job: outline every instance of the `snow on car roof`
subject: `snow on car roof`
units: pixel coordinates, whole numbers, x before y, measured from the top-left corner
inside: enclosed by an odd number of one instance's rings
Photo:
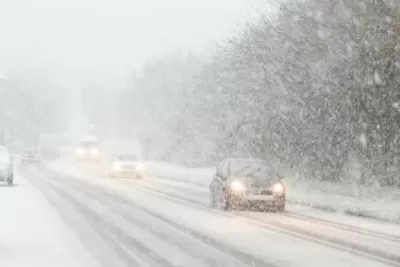
[[[0,147],[0,162],[4,162],[9,160],[10,158],[9,152],[7,147],[1,146]]]
[[[267,161],[257,158],[226,158],[226,160],[230,161],[245,162],[265,162]]]
[[[99,141],[97,136],[85,136],[81,138],[80,142],[97,142]]]

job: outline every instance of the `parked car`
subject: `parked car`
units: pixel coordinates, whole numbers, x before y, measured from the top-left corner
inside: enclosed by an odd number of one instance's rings
[[[230,158],[222,161],[217,170],[210,185],[210,205],[213,207],[219,207],[224,210],[232,209],[236,207],[243,209],[249,209],[253,207],[259,209],[264,208],[270,208],[281,212],[285,210],[286,196],[286,188],[282,181],[282,177],[278,174],[274,168],[265,161],[256,159],[250,159]]]
[[[14,185],[13,184],[14,171],[13,170],[13,161],[11,156],[7,147],[1,146],[0,147],[0,181],[5,182],[10,186]]]

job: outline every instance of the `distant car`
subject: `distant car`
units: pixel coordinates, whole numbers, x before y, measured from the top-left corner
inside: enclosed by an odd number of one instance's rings
[[[81,141],[78,145],[75,151],[75,158],[79,160],[95,160],[99,158],[99,152],[100,154],[99,148],[99,144],[97,141],[93,141],[89,140],[90,141]]]
[[[42,156],[41,152],[39,148],[25,148],[22,153],[21,158],[21,163],[24,164],[34,163],[38,163],[42,161]]]
[[[282,182],[282,178],[278,174],[266,161],[255,159],[248,159],[233,158],[226,159],[219,165],[210,185],[210,205],[213,207],[218,207],[224,210],[232,209],[236,207],[242,209],[246,209],[255,208],[259,209],[263,208],[266,209],[271,208],[276,211],[282,212],[285,208],[286,198],[286,190],[285,186]]]
[[[54,148],[43,148],[41,149],[42,157],[45,159],[55,159],[60,158],[60,149]]]
[[[145,173],[145,167],[143,163],[138,160],[137,154],[127,153],[121,153],[113,155],[110,161],[109,174],[110,177],[126,177],[143,178]]]
[[[13,178],[14,174],[13,169],[13,161],[11,156],[7,148],[3,146],[0,146],[0,181],[5,182],[10,186],[14,185],[13,184]]]

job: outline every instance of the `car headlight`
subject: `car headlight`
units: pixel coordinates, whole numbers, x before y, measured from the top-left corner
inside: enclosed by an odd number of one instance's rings
[[[234,191],[242,191],[246,189],[246,188],[242,183],[237,181],[234,181],[230,183],[230,188]]]
[[[279,193],[283,192],[284,188],[284,186],[280,183],[276,183],[273,187],[273,191]]]
[[[113,165],[113,169],[117,171],[121,170],[121,164],[119,163],[114,163]]]
[[[91,150],[91,154],[96,155],[99,153],[99,150],[95,148]]]
[[[146,168],[144,164],[142,163],[137,163],[136,165],[136,169],[140,172],[141,172],[145,171]]]
[[[77,148],[76,151],[76,153],[80,155],[84,153],[84,150],[81,148]]]

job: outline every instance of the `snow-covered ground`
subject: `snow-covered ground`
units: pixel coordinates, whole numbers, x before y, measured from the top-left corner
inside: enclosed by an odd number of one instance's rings
[[[194,184],[185,180],[180,180],[179,175],[165,165],[151,166],[159,172],[166,171],[173,179],[148,175],[144,180],[114,179],[108,177],[107,165],[103,163],[82,163],[63,161],[56,161],[29,170],[37,180],[44,184],[43,190],[54,190],[65,196],[65,202],[73,202],[76,208],[90,221],[100,228],[99,235],[111,235],[115,243],[108,245],[114,250],[131,252],[120,256],[124,259],[138,263],[149,262],[149,252],[157,262],[151,262],[150,266],[308,266],[353,266],[357,265],[370,266],[380,266],[393,263],[400,263],[400,257],[396,256],[400,248],[400,226],[337,214],[329,218],[333,213],[320,212],[306,207],[288,205],[288,212],[284,214],[252,212],[222,212],[208,207],[208,193],[204,183]],[[193,170],[204,175],[208,170]],[[177,172],[182,169],[176,167]]]
[[[52,267],[56,266],[75,267],[84,267],[99,266],[92,258],[81,243],[57,215],[51,206],[41,193],[28,181],[29,177],[23,177],[16,172],[15,179],[15,185],[11,188],[0,183],[0,266],[9,267]]]
[[[368,192],[361,196],[354,196],[350,194],[350,190],[344,190],[338,185],[333,184],[301,181],[288,177],[284,179],[288,189],[288,199],[289,203],[298,204],[328,211],[336,212],[365,217],[375,218],[387,221],[400,222],[400,192],[395,190],[385,190],[374,188],[363,188],[364,192]],[[170,179],[175,179],[189,182],[201,186],[208,187],[215,171],[213,168],[193,169],[166,163],[154,162],[147,162],[148,170],[149,174]]]
[[[268,266],[278,267],[295,266],[372,266],[396,266],[400,264],[400,225],[317,210],[309,207],[289,204],[285,213],[272,213],[245,211],[232,211],[226,212],[209,208],[208,197],[209,169],[189,169],[160,163],[148,162],[149,174],[143,180],[109,178],[106,162],[92,163],[64,159],[36,165],[18,166],[23,177],[17,176],[17,187],[5,188],[3,202],[22,200],[19,216],[6,205],[2,208],[10,219],[1,225],[24,232],[0,232],[0,242],[5,248],[0,251],[0,266],[97,266],[122,266],[176,267],[187,266],[210,267],[219,266],[223,267]],[[12,251],[6,249],[6,245],[12,248],[15,243],[21,244]],[[28,257],[15,258],[17,252]],[[28,258],[33,254],[37,257],[33,260]],[[56,256],[48,256],[49,251]],[[57,249],[58,254],[52,252]]]

